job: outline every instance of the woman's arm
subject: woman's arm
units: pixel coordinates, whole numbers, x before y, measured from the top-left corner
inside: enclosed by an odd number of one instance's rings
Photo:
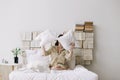
[[[72,43],[70,44],[71,48],[70,46],[70,51],[69,51],[71,56],[72,56],[74,47],[75,45],[75,43]]]
[[[71,59],[73,55],[73,50],[75,45],[76,44],[72,43],[69,45],[71,46],[69,51],[68,52],[70,53],[66,54],[66,57],[64,57],[68,60],[72,60]]]

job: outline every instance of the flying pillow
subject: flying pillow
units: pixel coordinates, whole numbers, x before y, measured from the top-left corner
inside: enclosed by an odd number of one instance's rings
[[[45,46],[47,44],[52,42],[56,40],[56,34],[53,32],[49,30],[47,30],[43,32],[38,35],[35,40],[40,40],[41,42],[40,41],[40,46]]]
[[[70,45],[72,42],[73,44],[75,40],[74,35],[72,30],[69,30],[69,31],[62,36],[63,37],[58,38],[58,40],[62,45],[64,49],[69,50],[70,50],[71,46]]]

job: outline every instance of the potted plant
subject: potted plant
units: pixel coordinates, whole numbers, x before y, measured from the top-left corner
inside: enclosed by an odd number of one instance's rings
[[[18,63],[18,54],[21,54],[22,52],[23,51],[19,48],[16,48],[12,50],[12,52],[14,56],[14,63]]]

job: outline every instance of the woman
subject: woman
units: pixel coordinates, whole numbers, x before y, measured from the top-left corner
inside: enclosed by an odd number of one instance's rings
[[[67,65],[67,61],[71,60],[71,59],[73,52],[73,48],[75,44],[73,43],[69,44],[71,45],[71,47],[70,51],[65,50],[62,46],[57,40],[54,47],[53,45],[48,51],[45,51],[45,49],[43,45],[42,47],[43,53],[46,57],[46,55],[51,55],[51,59],[50,66],[51,69],[60,70],[65,70],[69,68],[68,63]],[[61,34],[57,37],[59,37],[63,36],[63,34]]]

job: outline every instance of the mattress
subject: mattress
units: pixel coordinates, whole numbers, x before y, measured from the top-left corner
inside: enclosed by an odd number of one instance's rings
[[[9,74],[9,80],[98,80],[98,75],[97,74],[93,72],[88,70],[82,66],[80,64],[79,66],[75,66],[77,67],[73,70],[52,70],[49,72],[35,72],[31,70],[26,70],[28,69],[24,70],[18,70],[14,71]]]

